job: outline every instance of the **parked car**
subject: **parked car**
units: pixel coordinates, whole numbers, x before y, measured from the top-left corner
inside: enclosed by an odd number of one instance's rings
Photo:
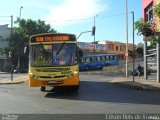
[[[18,69],[17,67],[12,71],[15,73],[27,73],[28,72],[28,68],[22,68]]]
[[[148,63],[148,67],[149,67],[152,73],[155,72],[157,72],[157,63]]]

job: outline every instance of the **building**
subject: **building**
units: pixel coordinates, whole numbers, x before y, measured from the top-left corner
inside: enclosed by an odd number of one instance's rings
[[[120,54],[121,59],[125,59],[126,47],[126,43],[124,43],[116,41],[112,41],[106,40],[107,41],[102,41],[102,43],[106,45],[106,51],[107,53],[116,54]],[[128,44],[129,58],[133,58],[131,57],[130,57],[133,51],[133,44]],[[136,49],[136,46],[135,47]]]
[[[87,53],[90,52],[95,52],[93,51],[100,52],[106,52],[106,45],[102,44],[97,44],[86,42],[78,42],[78,44],[79,48],[83,49],[83,51]]]
[[[153,10],[156,6],[157,5],[160,3],[160,0],[142,0],[142,13],[143,17],[142,15],[144,22],[149,22],[154,23],[157,30],[158,31],[160,31],[160,21],[158,17],[156,17],[156,16],[153,11]]]
[[[8,24],[4,25],[0,25],[0,48],[1,50],[7,47],[8,47],[9,39],[10,41],[11,30],[8,26]],[[3,71],[7,62],[8,56],[5,54],[1,53],[0,56],[0,71]]]
[[[78,42],[78,46],[83,49],[84,52],[94,52],[94,50],[95,49],[95,53],[96,52],[112,54],[119,54],[121,58],[121,59],[125,59],[126,47],[126,43],[124,43],[116,41],[102,40],[104,41],[99,41],[96,45],[95,43],[95,48],[94,47],[94,44],[92,43],[82,42]],[[133,44],[128,44],[129,58],[132,59],[131,55],[133,51]],[[135,47],[136,49],[136,46]]]

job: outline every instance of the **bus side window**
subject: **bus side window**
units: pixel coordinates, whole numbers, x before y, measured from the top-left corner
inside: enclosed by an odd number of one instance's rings
[[[101,57],[99,56],[97,56],[97,61],[101,61]]]
[[[100,61],[103,61],[103,56],[100,56]]]
[[[106,60],[109,61],[110,59],[110,57],[108,56],[106,56]]]
[[[96,57],[92,57],[92,62],[96,61]]]
[[[114,56],[112,56],[112,60],[114,60]]]
[[[86,59],[86,62],[90,62],[90,61],[89,57],[84,58]]]
[[[115,56],[115,60],[118,60],[118,56]]]
[[[105,56],[102,56],[102,61],[105,61]]]

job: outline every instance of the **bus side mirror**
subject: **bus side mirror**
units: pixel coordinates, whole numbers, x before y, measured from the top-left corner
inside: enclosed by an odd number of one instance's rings
[[[24,54],[28,54],[29,50],[29,49],[26,45],[24,48]]]

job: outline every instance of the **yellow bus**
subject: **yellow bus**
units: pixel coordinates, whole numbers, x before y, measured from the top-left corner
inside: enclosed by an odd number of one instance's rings
[[[79,50],[77,44],[76,36],[74,34],[62,33],[42,33],[44,34],[39,34],[31,36],[29,42],[29,86],[34,87],[40,87],[41,92],[42,91],[46,91],[45,90],[47,86],[56,87],[68,87],[75,91],[79,89],[79,70],[78,66],[79,56]]]

